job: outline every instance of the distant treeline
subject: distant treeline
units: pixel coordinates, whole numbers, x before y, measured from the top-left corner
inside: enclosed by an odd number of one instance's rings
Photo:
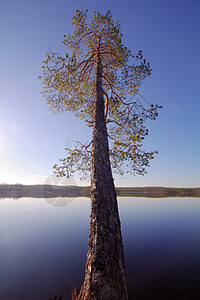
[[[159,197],[200,197],[200,188],[180,188],[162,187],[119,187],[121,188],[116,188],[117,195],[120,196],[149,197],[154,197],[152,198]]]
[[[38,198],[43,198],[62,197],[78,197],[82,196],[82,187],[72,186],[68,186],[46,185],[24,185],[18,184],[12,185],[2,184],[4,185],[0,185],[0,198],[10,197],[15,198],[27,197]]]
[[[90,197],[90,186],[83,187],[79,186],[67,186],[45,185],[23,185],[19,184],[11,185],[4,184],[0,186],[0,198],[4,198],[8,197],[12,198],[31,197],[36,198],[69,197]],[[159,187],[117,187],[116,190],[118,196],[135,197],[154,197],[152,198],[159,197],[200,197],[200,188],[181,188]]]

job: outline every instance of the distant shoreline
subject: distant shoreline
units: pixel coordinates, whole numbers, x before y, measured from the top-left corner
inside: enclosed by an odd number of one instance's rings
[[[12,185],[8,184],[2,184],[0,187],[0,198],[8,198],[6,197],[15,198],[29,197],[36,198],[42,198],[65,197],[90,197],[90,186],[69,186],[47,185],[26,185],[16,184]],[[183,188],[161,187],[116,187],[117,196],[124,197],[122,196],[131,197],[147,197],[151,198],[176,197],[200,197],[200,188]]]

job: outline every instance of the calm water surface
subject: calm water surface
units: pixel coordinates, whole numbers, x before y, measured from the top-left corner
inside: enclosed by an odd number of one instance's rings
[[[74,285],[78,287],[83,283],[89,230],[90,198],[78,198],[68,201],[64,207],[54,207],[54,200],[22,198],[23,199],[0,199],[0,300],[47,300],[56,295],[63,296],[63,299],[70,299],[70,290]],[[187,300],[200,299],[200,198],[154,198],[119,198],[119,206],[124,246],[129,294],[129,300],[168,299]]]

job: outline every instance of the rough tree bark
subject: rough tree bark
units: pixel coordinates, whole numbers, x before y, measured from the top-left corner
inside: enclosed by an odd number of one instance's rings
[[[104,115],[104,99],[102,87],[102,71],[100,54],[98,54],[96,80],[96,98],[94,112],[93,137],[92,147],[91,178],[91,206],[90,227],[87,259],[85,273],[85,278],[80,300],[128,300],[127,291],[124,257],[123,250],[120,221],[118,211],[118,207],[116,195],[109,158],[109,150],[106,125]]]

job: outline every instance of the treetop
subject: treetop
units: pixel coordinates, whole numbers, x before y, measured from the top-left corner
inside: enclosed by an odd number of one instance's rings
[[[87,10],[76,10],[73,19],[74,30],[72,34],[64,35],[63,44],[67,52],[63,55],[49,51],[46,55],[46,59],[43,64],[43,88],[42,92],[51,110],[55,113],[67,111],[73,112],[75,116],[84,120],[88,126],[92,126],[93,120],[96,91],[97,61],[101,58],[102,91],[104,96],[105,112],[105,119],[108,130],[108,136],[110,140],[110,155],[113,168],[117,170],[120,174],[124,172],[120,164],[126,161],[133,173],[144,174],[144,166],[149,166],[149,160],[153,158],[155,151],[146,152],[142,150],[142,141],[149,131],[145,127],[145,123],[147,119],[156,119],[160,106],[156,105],[145,105],[135,99],[139,94],[139,89],[144,79],[151,75],[151,71],[150,64],[143,57],[142,49],[134,55],[122,42],[123,37],[119,21],[114,22],[110,11],[103,15],[99,12],[93,11],[93,17],[88,21],[88,14]],[[77,159],[73,159],[77,164],[81,154],[85,164],[89,160],[90,152],[89,148],[91,143],[86,147],[79,143],[75,150],[67,149],[69,154],[69,159],[62,162],[69,167],[70,157],[77,155]],[[65,174],[64,166],[60,175]],[[85,166],[85,170],[89,170],[89,165]],[[71,174],[75,170],[71,166]],[[81,162],[78,168],[81,169]],[[140,97],[143,102],[144,97]]]

